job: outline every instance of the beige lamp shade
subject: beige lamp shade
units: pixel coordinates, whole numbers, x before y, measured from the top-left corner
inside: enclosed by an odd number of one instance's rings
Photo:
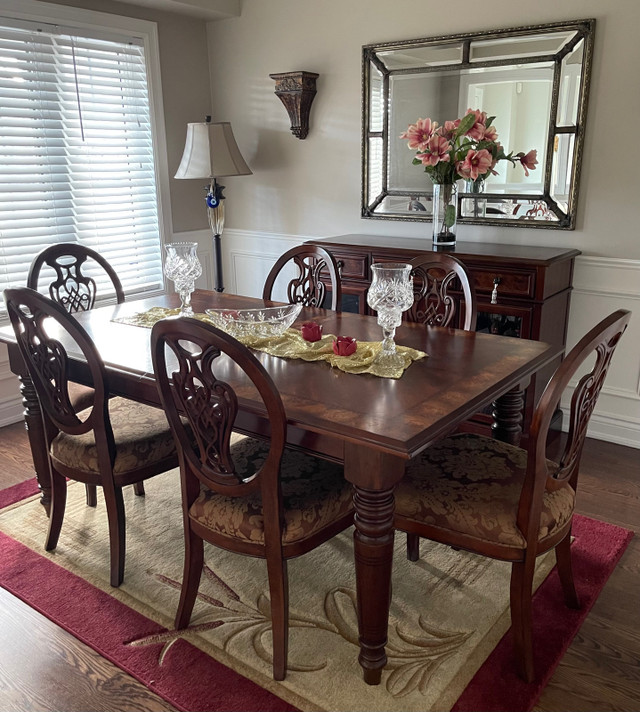
[[[225,176],[248,175],[253,174],[241,154],[234,137],[230,122],[212,123],[208,122],[188,123],[184,153],[181,162],[175,175],[175,179],[210,178],[216,178]]]

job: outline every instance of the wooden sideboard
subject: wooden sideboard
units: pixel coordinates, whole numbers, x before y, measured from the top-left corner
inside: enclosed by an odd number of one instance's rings
[[[580,251],[569,249],[462,242],[458,242],[454,249],[448,250],[464,263],[473,276],[478,300],[478,319],[477,330],[509,336],[543,341],[551,344],[565,346],[574,261]],[[366,303],[366,294],[370,281],[370,267],[374,262],[395,261],[407,262],[422,253],[431,251],[431,241],[399,237],[352,234],[312,240],[306,244],[320,245],[330,251],[337,260],[342,279],[343,311],[371,313]],[[534,376],[525,394],[522,430],[528,431],[534,408],[548,380],[559,364],[560,358]],[[490,412],[479,413],[464,426],[465,430],[488,434],[492,420]],[[562,413],[558,411],[554,427],[560,429]]]

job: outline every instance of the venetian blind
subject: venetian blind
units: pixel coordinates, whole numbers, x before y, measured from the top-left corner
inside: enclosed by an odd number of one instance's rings
[[[0,288],[24,285],[31,260],[42,248],[55,242],[78,242],[97,250],[113,265],[127,294],[162,289],[162,271],[152,136],[144,49],[138,41],[126,40],[66,33],[61,28],[0,19]],[[98,294],[113,293],[109,281],[97,272]]]

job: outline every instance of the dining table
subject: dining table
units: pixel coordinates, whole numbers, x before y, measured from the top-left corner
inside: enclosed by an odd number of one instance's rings
[[[359,660],[366,684],[378,684],[385,664],[394,540],[394,487],[403,476],[407,462],[460,426],[472,415],[493,403],[493,436],[516,445],[521,437],[523,390],[532,375],[560,355],[562,348],[537,341],[404,322],[396,331],[396,344],[423,351],[427,356],[411,363],[398,379],[345,372],[326,363],[273,356],[258,350],[253,351],[273,380],[282,398],[288,422],[288,446],[343,464],[345,478],[352,484],[354,503],[354,553],[359,634]],[[74,315],[93,340],[105,364],[110,393],[161,407],[152,365],[149,328],[128,323],[127,319],[155,307],[176,308],[180,299],[173,293],[96,308]],[[8,345],[10,368],[20,378],[27,428],[43,504],[47,507],[50,491],[48,463],[39,403],[10,326],[0,328],[0,341]],[[358,341],[380,342],[383,333],[374,316],[304,307],[292,328],[297,329],[306,320],[322,325],[324,334],[352,336]],[[230,362],[217,377],[226,379],[238,395],[239,410],[235,426],[239,432],[259,437],[269,436],[264,406],[254,387],[235,365]],[[195,290],[191,304],[197,315],[209,309],[237,310],[277,304],[260,299],[213,291]],[[59,338],[69,353],[69,379],[90,386],[89,371],[78,349],[60,334]]]

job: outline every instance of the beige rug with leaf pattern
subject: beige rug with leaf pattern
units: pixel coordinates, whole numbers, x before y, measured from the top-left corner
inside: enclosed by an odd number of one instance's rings
[[[182,568],[183,544],[178,471],[174,471],[145,482],[147,497],[139,498],[128,487],[125,498],[127,517],[127,558],[124,584],[118,589],[110,588],[107,523],[102,496],[96,509],[85,506],[83,484],[69,483],[69,501],[57,550],[47,554],[43,547],[47,519],[36,498],[0,511],[0,530],[169,629],[168,633],[131,642],[143,646],[163,640],[162,657],[179,636],[302,710],[406,712],[449,709],[509,626],[508,599],[510,566],[423,541],[419,563],[406,561],[403,536],[396,537],[387,665],[380,686],[365,686],[358,661],[352,538],[350,530],[306,556],[290,561],[290,637],[289,670],[286,680],[278,684],[271,679],[271,644],[266,572],[264,561],[226,553],[209,546],[206,551],[206,566],[189,630],[173,632],[173,620],[178,602]],[[552,568],[555,559],[547,556],[539,560],[536,587]]]

